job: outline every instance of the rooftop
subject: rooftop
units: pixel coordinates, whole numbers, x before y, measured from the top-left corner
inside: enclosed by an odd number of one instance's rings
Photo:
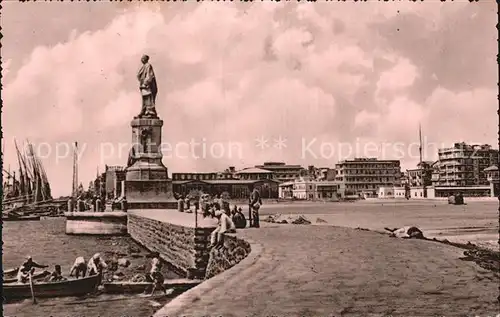
[[[235,185],[242,184],[240,185],[249,184],[253,184],[259,182],[270,182],[279,183],[279,181],[271,179],[246,180],[236,179],[219,179],[215,180],[175,180],[171,183],[181,185],[194,182],[199,183],[203,183],[209,185],[214,185],[221,184],[219,185],[228,184],[230,185],[235,184]]]
[[[235,173],[237,174],[269,174],[273,173],[272,171],[256,167],[251,167],[249,168],[245,168]]]
[[[340,161],[337,165],[347,163],[400,163],[400,161],[398,160],[389,160],[373,158],[356,158],[352,159],[348,159]]]
[[[489,167],[485,169],[483,170],[485,171],[498,171],[498,167],[494,165],[493,165]]]
[[[266,169],[270,168],[275,169],[301,169],[305,168],[300,165],[288,165],[284,163],[264,163],[264,165],[256,165],[255,168],[262,168]]]

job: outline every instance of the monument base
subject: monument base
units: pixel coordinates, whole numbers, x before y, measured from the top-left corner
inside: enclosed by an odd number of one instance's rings
[[[138,161],[132,166],[126,169],[126,181],[143,180],[168,180],[168,169],[161,163],[153,163],[146,161]]]
[[[177,209],[177,202],[174,197],[172,191],[172,182],[170,179],[162,180],[124,180],[122,187],[124,191],[124,194],[127,200],[127,207],[129,210],[138,209]]]

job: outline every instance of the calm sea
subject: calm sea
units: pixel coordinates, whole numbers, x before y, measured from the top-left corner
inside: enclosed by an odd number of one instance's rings
[[[36,221],[5,222],[2,229],[3,247],[3,255],[2,264],[4,269],[19,266],[27,255],[31,255],[37,263],[49,265],[51,271],[56,263],[62,266],[63,274],[67,275],[76,257],[83,256],[88,260],[94,253],[99,252],[107,258],[127,257],[132,264],[127,268],[120,268],[127,278],[140,273],[144,273],[149,267],[148,251],[140,247],[130,237],[110,237],[70,236],[65,234],[65,218],[51,218],[46,220]],[[150,316],[171,299],[158,293],[155,297],[145,298],[135,295],[110,295],[90,296],[80,298],[39,299],[37,305],[33,305],[31,299],[3,305],[3,316],[52,316],[56,317],[81,316],[105,317],[132,316]],[[140,249],[140,253],[133,258],[130,252],[131,248]],[[174,273],[165,271],[166,278],[180,278]]]

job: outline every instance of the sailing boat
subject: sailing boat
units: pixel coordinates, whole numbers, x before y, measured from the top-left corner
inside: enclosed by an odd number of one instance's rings
[[[2,204],[2,214],[3,218],[18,218],[22,216],[23,211],[29,210],[36,212],[36,206],[52,201],[51,188],[44,168],[39,158],[36,156],[33,145],[27,140],[22,152],[21,152],[15,139],[14,141],[19,169],[17,176],[15,172],[3,170],[7,177],[7,181],[4,185]]]

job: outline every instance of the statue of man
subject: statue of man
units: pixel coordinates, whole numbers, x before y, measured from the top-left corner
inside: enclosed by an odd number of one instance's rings
[[[149,62],[149,55],[144,55],[141,59],[142,65],[139,71],[137,76],[142,97],[142,108],[139,117],[146,116],[151,116],[156,117],[155,101],[158,90],[155,76],[152,65]]]

